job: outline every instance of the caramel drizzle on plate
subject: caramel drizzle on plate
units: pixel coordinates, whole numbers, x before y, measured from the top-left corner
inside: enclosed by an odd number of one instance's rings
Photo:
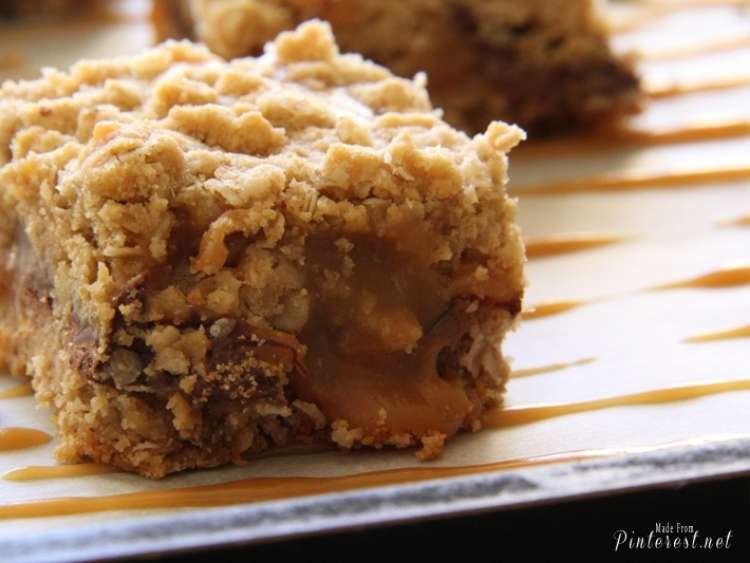
[[[670,1],[660,0],[642,0],[638,10],[628,17],[614,18],[610,17],[606,27],[610,33],[622,33],[634,30],[662,18],[675,12],[704,7],[729,6],[746,6],[746,0],[674,0]]]
[[[733,339],[750,338],[750,325],[746,325],[737,328],[721,331],[705,333],[692,336],[685,339],[684,341],[688,343],[701,343],[710,342]]]
[[[531,406],[511,407],[486,414],[484,418],[484,423],[486,427],[503,428],[527,424],[573,414],[587,412],[616,407],[659,404],[683,401],[728,392],[750,390],[750,378],[712,382],[706,382],[665,388],[617,396],[566,403],[544,404]]]
[[[516,161],[526,158],[540,158],[609,150],[631,146],[643,146],[673,144],[722,139],[750,135],[750,119],[743,117],[734,117],[728,118],[712,117],[691,121],[680,125],[644,128],[625,125],[616,129],[606,129],[598,131],[589,136],[582,137],[529,142],[517,149],[513,156]]]
[[[51,440],[51,436],[47,433],[36,429],[11,427],[0,429],[0,451],[7,451],[23,449],[39,446],[45,444]]]
[[[71,478],[105,474],[120,472],[116,467],[95,463],[76,463],[72,464],[45,466],[30,466],[13,469],[2,475],[1,479],[9,481],[34,481],[52,479]],[[253,456],[254,460],[285,457],[334,451],[335,447],[325,444],[302,444],[289,446],[276,450],[269,450]]]
[[[646,128],[628,127],[623,128],[613,134],[614,138],[620,142],[643,145],[655,145],[685,143],[697,141],[712,140],[750,135],[750,119],[743,117],[735,117],[727,118],[711,117],[713,118],[698,119],[681,125]]]
[[[708,79],[698,78],[688,80],[684,79],[662,78],[656,76],[648,77],[643,80],[642,88],[646,95],[653,99],[657,99],[682,95],[696,93],[716,91],[735,88],[750,85],[750,74],[737,73],[732,75]]]
[[[650,288],[652,290],[689,289],[687,288],[708,289],[714,289],[738,287],[750,284],[750,264],[739,264],[734,266],[730,266],[695,277]]]
[[[725,52],[739,50],[750,46],[750,35],[739,35],[733,37],[721,38],[700,44],[693,45],[689,44],[671,48],[651,51],[647,50],[638,50],[635,54],[638,59],[642,61],[669,61],[683,59],[705,55]]]
[[[9,471],[2,475],[2,480],[13,481],[31,481],[62,478],[69,478],[104,474],[117,472],[117,469],[106,465],[91,463],[76,464],[52,466],[31,466],[14,469]]]
[[[679,189],[698,184],[705,184],[736,181],[750,179],[750,165],[741,165],[737,166],[718,166],[711,168],[689,170],[676,168],[671,170],[627,170],[620,172],[599,174],[577,179],[556,181],[523,187],[515,190],[514,194],[522,197],[529,196],[552,195],[593,192],[611,192],[647,189],[661,189],[666,188]]]
[[[220,484],[157,490],[93,497],[66,497],[0,505],[0,519],[43,517],[120,510],[225,506],[324,494],[372,487],[410,483],[434,479],[463,476],[505,469],[536,466],[567,461],[578,461],[607,455],[599,452],[581,452],[498,462],[492,464],[456,467],[433,467],[425,466],[372,472],[336,477],[299,477],[247,479]]]
[[[748,227],[750,227],[750,214],[747,214],[736,219],[722,224],[724,226]]]
[[[12,398],[25,397],[33,395],[33,390],[30,384],[25,383],[0,391],[0,399],[8,399]]]
[[[689,279],[681,280],[643,289],[637,291],[657,291],[679,289],[718,289],[738,287],[750,285],[750,264],[740,264],[724,267]],[[527,321],[559,315],[595,302],[590,300],[561,300],[539,303],[530,307],[522,312],[522,320]],[[617,294],[598,300],[602,301],[615,298]]]
[[[547,365],[538,367],[515,370],[511,373],[511,378],[520,378],[556,372],[571,368],[590,364],[596,361],[596,358],[584,358],[578,360]]]
[[[157,490],[92,497],[60,497],[27,502],[0,504],[0,519],[43,517],[121,510],[225,506],[308,496],[375,487],[463,476],[519,468],[525,468],[565,462],[579,462],[626,454],[643,453],[713,441],[719,437],[707,437],[650,446],[584,450],[534,457],[506,460],[487,464],[452,467],[440,467],[429,465],[332,477],[309,477],[253,478],[212,485]]]
[[[560,300],[562,301],[554,301],[539,303],[522,312],[522,319],[526,321],[558,315],[586,305],[591,301]]]
[[[597,248],[622,242],[626,237],[598,234],[572,233],[570,234],[559,234],[540,237],[533,237],[525,239],[526,256],[530,259],[553,256]]]

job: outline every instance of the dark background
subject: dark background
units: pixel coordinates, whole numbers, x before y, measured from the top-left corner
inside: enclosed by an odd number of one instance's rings
[[[435,521],[364,530],[258,545],[180,555],[158,559],[165,562],[234,561],[266,563],[270,561],[331,562],[350,562],[378,560],[384,563],[441,561],[448,560],[460,563],[554,561],[582,563],[586,561],[735,561],[750,562],[750,477],[745,477],[564,503]],[[656,522],[682,523],[695,526],[702,536],[723,536],[730,528],[733,532],[730,550],[703,550],[614,551],[613,533],[620,528],[646,536]]]

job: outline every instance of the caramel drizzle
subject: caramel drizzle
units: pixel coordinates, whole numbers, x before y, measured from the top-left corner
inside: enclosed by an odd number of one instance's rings
[[[701,343],[733,339],[746,338],[750,338],[750,325],[746,325],[738,328],[715,332],[706,333],[692,336],[685,339],[684,341],[688,343]]]
[[[30,466],[17,468],[9,471],[2,475],[1,479],[9,481],[31,481],[66,478],[71,478],[115,473],[119,472],[117,468],[103,464],[91,463],[72,464],[49,466]],[[333,446],[325,444],[300,444],[261,452],[253,456],[253,460],[287,457],[295,455],[311,454],[335,451]]]
[[[636,52],[636,57],[642,61],[670,61],[689,58],[709,54],[713,54],[730,51],[739,50],[744,48],[750,46],[750,34],[726,38],[722,38],[701,44],[693,45],[683,45],[669,49],[649,51],[647,50],[641,50]]]
[[[555,301],[536,304],[529,309],[523,311],[522,316],[522,320],[530,320],[548,317],[558,315],[586,305],[590,303],[589,301],[582,301],[565,300],[561,301]]]
[[[7,451],[30,448],[45,444],[51,440],[51,436],[45,432],[39,430],[26,428],[17,428],[11,427],[0,429],[0,451]]]
[[[599,131],[588,137],[571,138],[527,143],[517,150],[514,156],[516,160],[527,158],[540,158],[609,150],[629,146],[641,146],[671,144],[720,139],[750,135],[750,119],[739,118],[713,118],[694,121],[676,126],[656,127],[650,129],[627,126],[614,129],[606,129]]]
[[[736,219],[723,224],[723,225],[730,226],[746,227],[750,227],[750,214],[747,214]]]
[[[680,10],[721,6],[732,6],[743,7],[747,6],[747,0],[640,0],[646,5],[652,8],[661,9],[670,11],[680,11]]]
[[[631,128],[625,128],[613,131],[613,136],[623,143],[651,145],[682,143],[742,136],[750,134],[750,120],[743,118],[737,117],[735,118],[707,118],[676,126],[647,129]]]
[[[728,267],[685,280],[679,281],[657,286],[649,289],[654,290],[686,289],[687,288],[710,289],[738,287],[750,284],[750,265],[742,264]]]
[[[610,245],[623,241],[625,237],[615,236],[578,233],[571,234],[562,234],[530,238],[525,241],[526,253],[527,258],[531,259],[558,255],[592,249]]]
[[[596,361],[596,358],[585,358],[574,361],[559,363],[533,368],[514,370],[511,374],[511,378],[520,378],[562,371],[571,368],[590,364]]]
[[[104,474],[117,472],[117,469],[106,465],[91,463],[52,466],[32,466],[19,468],[9,471],[2,475],[2,480],[13,481],[30,481],[63,478],[69,478]]]
[[[655,291],[692,288],[699,289],[717,289],[738,287],[750,284],[750,264],[740,264],[735,266],[731,266],[703,274],[696,277],[647,288],[639,291]],[[595,301],[575,300],[562,300],[536,304],[522,312],[522,319],[526,321],[562,314],[583,306],[593,303]],[[598,300],[603,301],[618,297],[614,295]]]
[[[567,403],[546,404],[522,407],[512,407],[489,413],[484,418],[484,423],[486,427],[503,428],[523,425],[568,415],[622,406],[649,405],[684,401],[701,397],[734,391],[750,390],[750,378],[715,382],[707,382],[673,387],[606,398]]]
[[[697,184],[705,184],[721,182],[727,182],[750,179],[750,166],[743,165],[690,170],[668,170],[658,171],[636,170],[601,174],[574,180],[565,180],[529,186],[515,190],[515,194],[521,196],[531,196],[578,193],[595,192],[612,192],[642,189],[683,188]]]
[[[641,4],[646,6],[629,17],[625,17],[618,19],[610,18],[607,24],[608,31],[612,33],[622,33],[634,30],[645,25],[675,12],[680,11],[704,7],[729,6],[746,6],[746,0],[674,0],[670,2],[664,1],[642,0]]]
[[[643,80],[642,88],[646,95],[654,99],[658,99],[675,96],[696,93],[716,91],[735,88],[750,85],[750,74],[736,74],[736,75],[714,78],[709,80],[698,78],[687,80],[662,79],[657,77],[647,78]]]
[[[13,398],[24,397],[33,395],[33,390],[30,384],[24,383],[8,389],[0,391],[0,399],[8,399]]]
[[[316,478],[306,477],[262,478],[246,479],[221,484],[157,490],[93,497],[64,497],[0,505],[0,519],[41,517],[91,513],[115,510],[156,509],[226,506],[323,494],[375,487],[470,475],[519,468],[533,467],[566,462],[577,462],[627,454],[652,452],[679,446],[691,445],[716,440],[718,437],[708,437],[651,446],[584,450],[509,460],[485,464],[455,467],[439,467],[424,465],[418,467],[369,472],[344,476]]]
[[[431,479],[446,478],[514,468],[536,466],[567,461],[577,461],[607,455],[599,452],[584,452],[576,454],[560,454],[535,458],[512,460],[490,464],[460,467],[417,467],[365,473],[338,477],[309,478],[305,477],[247,479],[222,484],[158,490],[94,497],[62,497],[29,502],[0,505],[0,519],[41,517],[89,513],[118,510],[226,506],[323,494],[364,488],[417,482]]]

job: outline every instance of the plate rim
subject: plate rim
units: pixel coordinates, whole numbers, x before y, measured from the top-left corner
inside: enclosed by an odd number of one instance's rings
[[[558,462],[550,465],[493,471],[479,474],[368,488],[265,502],[197,509],[173,514],[144,515],[131,519],[51,530],[23,538],[0,535],[0,550],[5,561],[57,561],[106,560],[170,554],[188,551],[253,544],[349,530],[535,506],[627,492],[750,474],[750,437],[715,440],[697,445],[678,446],[652,451],[617,455],[590,460]]]

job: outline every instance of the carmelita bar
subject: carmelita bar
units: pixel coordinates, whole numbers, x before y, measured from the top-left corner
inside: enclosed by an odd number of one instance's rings
[[[395,76],[356,55],[340,55],[327,25],[315,21],[279,36],[263,57],[226,62],[191,42],[167,43],[132,58],[79,62],[67,72],[46,70],[38,80],[4,84],[0,93],[0,272],[0,356],[16,374],[29,374],[39,401],[52,406],[63,442],[57,453],[65,460],[91,459],[156,478],[186,468],[216,466],[280,446],[330,440],[342,447],[415,446],[425,459],[438,454],[445,439],[462,429],[479,429],[483,412],[499,404],[508,371],[498,346],[518,316],[523,289],[523,248],[515,221],[515,203],[506,196],[507,153],[524,136],[520,129],[497,122],[472,139],[446,125],[433,111],[424,85]]]

